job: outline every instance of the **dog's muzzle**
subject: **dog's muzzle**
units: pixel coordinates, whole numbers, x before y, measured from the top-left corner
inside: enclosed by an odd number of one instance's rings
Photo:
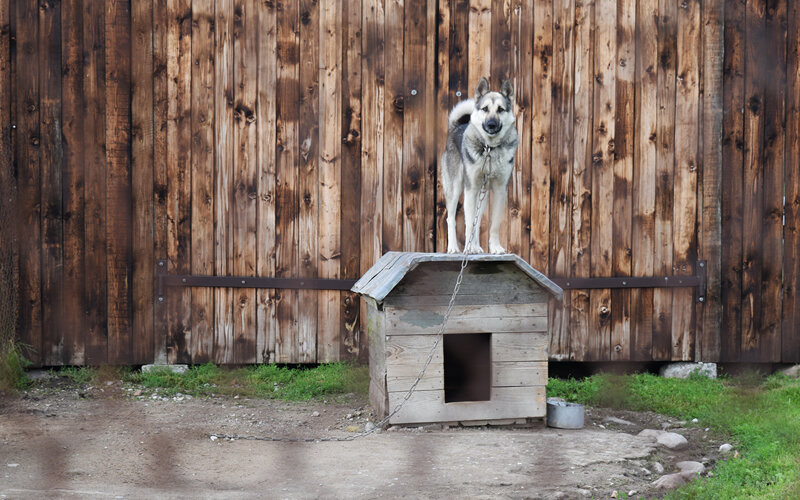
[[[489,134],[497,134],[502,128],[502,123],[495,119],[491,119],[483,122],[482,126],[485,132]]]

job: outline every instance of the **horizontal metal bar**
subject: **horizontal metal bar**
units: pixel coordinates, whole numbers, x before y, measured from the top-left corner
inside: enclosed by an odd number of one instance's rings
[[[563,289],[605,289],[628,288],[660,288],[683,287],[698,287],[701,283],[701,279],[697,276],[659,276],[655,277],[607,277],[585,278],[550,278]]]
[[[357,280],[351,279],[294,278],[255,277],[251,276],[217,276],[195,275],[163,275],[161,278],[163,286],[202,287],[255,288],[302,289],[331,290],[350,290]]]

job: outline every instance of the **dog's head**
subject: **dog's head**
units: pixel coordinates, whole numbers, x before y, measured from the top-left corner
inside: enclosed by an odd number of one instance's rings
[[[475,109],[471,117],[472,124],[480,129],[489,137],[497,136],[514,124],[514,114],[513,110],[514,100],[513,86],[509,80],[504,81],[499,92],[489,90],[489,83],[486,78],[482,78],[477,87],[474,99],[475,103]]]

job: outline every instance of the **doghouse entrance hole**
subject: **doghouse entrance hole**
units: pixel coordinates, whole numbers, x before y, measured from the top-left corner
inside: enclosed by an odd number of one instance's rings
[[[445,334],[443,339],[444,375],[444,391],[445,403],[471,401],[490,401],[491,375],[491,334],[483,334]]]

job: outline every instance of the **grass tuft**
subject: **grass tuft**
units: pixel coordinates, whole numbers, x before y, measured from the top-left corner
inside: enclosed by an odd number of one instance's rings
[[[0,345],[0,393],[7,392],[12,392],[18,390],[23,389],[29,385],[30,381],[25,372],[25,368],[31,364],[23,355],[23,346],[13,341],[5,341],[4,345]]]

